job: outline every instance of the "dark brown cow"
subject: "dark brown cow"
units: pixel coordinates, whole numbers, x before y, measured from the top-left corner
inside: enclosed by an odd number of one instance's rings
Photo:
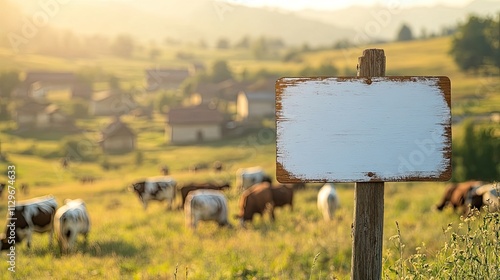
[[[277,207],[282,207],[286,205],[290,205],[290,208],[293,212],[293,200],[294,190],[292,185],[282,184],[278,185],[271,188],[273,197],[274,205],[275,209]]]
[[[469,181],[465,182],[459,183],[454,183],[447,186],[442,200],[436,207],[440,212],[443,208],[450,204],[453,208],[456,212],[456,209],[465,206],[465,200],[467,196],[469,191],[470,191],[475,187],[479,187],[482,183],[479,181]],[[474,201],[472,201],[472,207],[478,207],[474,205]],[[464,214],[468,209],[463,209]]]
[[[185,202],[186,198],[189,193],[189,192],[200,189],[209,189],[222,191],[230,188],[230,184],[228,183],[227,183],[220,185],[213,183],[192,183],[182,187],[180,190],[182,199],[182,203],[181,207],[184,207]]]
[[[274,221],[274,204],[271,186],[270,182],[262,182],[251,187],[243,192],[240,198],[239,205],[240,210],[239,214],[234,216],[240,220],[240,224],[243,228],[246,221],[252,221],[254,214],[260,214],[262,218],[265,211],[269,209],[271,221]]]
[[[38,233],[50,232],[50,243],[52,243],[53,235],[53,222],[57,206],[57,202],[53,196],[47,196],[45,197],[35,198],[17,203],[12,211],[13,215],[8,217],[7,226],[5,236],[2,237],[1,241],[1,250],[7,250],[24,240],[25,238],[29,249],[31,246],[32,232],[40,232]],[[9,213],[11,211],[9,206]]]

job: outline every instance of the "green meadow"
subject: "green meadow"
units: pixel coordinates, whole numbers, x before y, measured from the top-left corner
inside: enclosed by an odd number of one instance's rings
[[[78,120],[76,124],[89,128],[89,132],[73,134],[85,148],[99,154],[99,159],[92,162],[74,160],[66,170],[61,167],[58,154],[64,134],[47,132],[18,134],[12,121],[0,122],[1,151],[7,154],[8,162],[0,162],[0,168],[6,171],[9,164],[16,167],[16,188],[22,183],[29,184],[29,194],[16,191],[16,201],[49,194],[54,195],[61,206],[65,198],[81,198],[86,202],[92,225],[87,246],[79,238],[76,253],[61,256],[56,245],[49,246],[48,235],[34,234],[32,248],[28,249],[24,243],[16,245],[15,274],[9,271],[8,257],[2,252],[0,267],[0,279],[349,279],[351,258],[351,225],[353,220],[354,184],[336,184],[341,204],[332,222],[323,221],[316,205],[316,195],[320,184],[309,184],[305,190],[296,192],[293,212],[288,207],[276,209],[276,221],[271,223],[268,216],[258,217],[244,230],[231,217],[238,212],[239,193],[235,186],[237,168],[260,165],[270,174],[275,175],[275,134],[272,127],[264,127],[239,137],[194,146],[169,144],[164,134],[165,116],[155,113],[151,122],[129,116],[124,118],[138,134],[137,151],[120,155],[101,155],[95,143],[99,127],[109,122],[108,118]],[[446,182],[409,182],[405,183],[386,183],[383,256],[383,279],[496,279],[500,276],[498,236],[488,234],[499,230],[500,216],[479,214],[466,220],[450,209],[438,213],[434,208],[442,196]],[[454,117],[482,115],[499,109],[499,79],[486,74],[474,75],[460,72],[448,54],[451,38],[445,38],[367,46],[365,48],[383,48],[387,57],[387,75],[441,75],[450,77],[452,85],[452,113]],[[179,185],[195,182],[230,182],[233,188],[227,192],[230,219],[235,228],[219,228],[212,222],[200,222],[196,233],[186,227],[183,210],[169,210],[164,203],[152,202],[145,211],[139,200],[127,187],[138,178],[159,175],[162,165],[167,165]],[[146,55],[139,53],[131,59],[104,57],[66,59],[36,55],[16,55],[0,48],[0,71],[19,70],[79,71],[83,69],[97,69],[121,78],[125,87],[142,87],[144,83],[144,69],[149,67],[184,66],[189,62],[175,59],[176,48],[166,52],[156,61],[149,60]],[[279,60],[253,60],[249,53],[241,51],[192,50],[194,57],[208,65],[218,59],[225,59],[236,74],[245,70],[252,73],[263,69],[284,75],[294,75],[306,65],[318,66],[325,61],[333,62],[343,76],[353,72],[364,47],[345,50],[326,50],[301,54],[301,62],[283,62]],[[7,198],[5,192],[0,201],[0,218],[7,214]],[[225,169],[218,174],[210,168],[214,161],[222,161]],[[454,142],[462,135],[462,124],[453,125]],[[82,184],[79,179],[84,176],[96,177],[94,184]],[[198,163],[210,167],[195,173],[189,169]],[[109,169],[103,168],[102,161],[107,160]],[[63,95],[55,99],[65,101]]]

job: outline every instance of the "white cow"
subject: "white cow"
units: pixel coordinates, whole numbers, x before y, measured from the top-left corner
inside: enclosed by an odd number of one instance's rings
[[[334,185],[329,182],[322,187],[318,193],[317,200],[318,208],[322,215],[325,221],[333,220],[335,210],[340,206],[339,198],[338,197]]]
[[[489,184],[481,186],[475,189],[475,194],[479,196],[482,196],[482,199],[483,205],[488,205],[488,209],[490,212],[494,212],[499,210],[500,203],[498,195],[499,195],[500,188],[500,184],[499,184],[491,183],[493,184]]]
[[[209,221],[211,220],[217,222],[219,226],[227,226],[232,227],[228,220],[228,212],[227,201],[224,195],[221,191],[204,189],[201,189],[190,192],[187,197],[184,207],[186,226],[196,229],[198,221]]]
[[[242,168],[238,169],[236,175],[237,182],[236,185],[241,190],[245,190],[254,185],[258,183],[260,183],[267,179],[268,181],[270,177],[266,175],[263,169],[259,166],[254,166],[256,167]]]
[[[176,187],[177,183],[172,177],[168,176],[156,176],[154,177],[150,177],[145,180],[139,181],[132,185],[132,190],[136,193],[143,204],[144,209],[147,209],[148,202],[152,200],[160,201],[167,200],[170,209],[172,209],[175,199],[177,190]]]
[[[60,247],[61,253],[68,253],[74,246],[78,234],[84,235],[85,239],[85,243],[87,243],[88,235],[90,228],[90,221],[86,206],[82,199],[77,199],[73,200],[67,199],[64,201],[65,205],[58,209],[55,215],[54,226],[54,230]]]

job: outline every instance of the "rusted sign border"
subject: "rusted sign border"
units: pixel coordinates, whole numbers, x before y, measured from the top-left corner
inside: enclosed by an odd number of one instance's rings
[[[352,181],[320,179],[316,178],[312,179],[303,179],[295,176],[286,170],[278,160],[279,148],[277,144],[276,165],[276,172],[277,180],[284,183],[309,182],[390,182],[413,181],[446,181],[450,179],[452,174],[451,160],[452,156],[452,152],[451,111],[451,83],[449,78],[445,76],[395,76],[373,77],[334,77],[321,76],[317,77],[284,77],[277,80],[275,85],[276,99],[276,128],[278,128],[278,124],[282,119],[281,113],[282,111],[282,99],[285,88],[304,82],[329,80],[333,78],[337,81],[357,81],[361,80],[368,84],[375,82],[385,81],[408,82],[408,81],[417,82],[427,79],[438,79],[437,85],[441,92],[450,112],[450,121],[443,125],[444,129],[445,145],[443,152],[443,157],[449,161],[443,172],[436,176],[403,176],[396,178],[379,178],[376,173],[368,171],[366,175],[371,179],[359,181],[358,179]],[[280,137],[277,132],[277,139]]]

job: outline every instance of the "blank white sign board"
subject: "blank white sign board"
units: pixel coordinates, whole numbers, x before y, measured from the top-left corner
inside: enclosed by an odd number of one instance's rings
[[[448,180],[451,176],[451,137],[450,80],[446,77],[437,76],[429,77],[388,77],[360,77],[336,78],[319,77],[311,78],[280,78],[276,84],[277,167],[277,177],[280,182],[342,182],[397,181],[429,181]]]

